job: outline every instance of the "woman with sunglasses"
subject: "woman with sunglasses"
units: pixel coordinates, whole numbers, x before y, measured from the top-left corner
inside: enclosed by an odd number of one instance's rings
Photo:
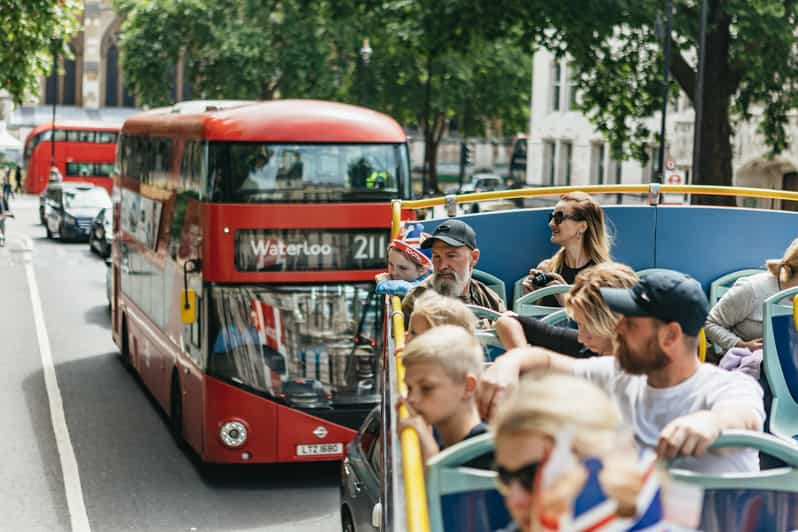
[[[504,532],[556,529],[564,517],[574,522],[576,506],[581,510],[594,510],[609,499],[614,506],[609,515],[614,519],[628,519],[629,525],[634,525],[634,515],[652,510],[647,503],[638,500],[645,482],[652,477],[653,462],[640,460],[633,445],[618,445],[621,417],[616,406],[601,389],[585,380],[570,376],[550,374],[542,377],[536,376],[525,377],[514,394],[501,406],[492,424],[495,442],[495,462],[497,488],[502,495],[514,522]],[[568,449],[557,449],[559,455],[555,460],[556,439],[568,434],[564,441],[571,441]],[[603,493],[602,501],[595,497],[597,485]],[[563,452],[573,457],[570,467],[567,459],[563,459]],[[545,467],[549,468],[543,475],[540,470]]]
[[[549,217],[549,226],[551,230],[551,242],[562,246],[551,258],[543,260],[536,268],[530,269],[528,277],[522,284],[526,293],[542,287],[557,284],[572,284],[577,274],[588,267],[611,260],[610,251],[610,239],[607,234],[602,207],[589,194],[579,191],[574,191],[561,196]],[[547,297],[540,304],[551,306],[561,306],[561,298]]]

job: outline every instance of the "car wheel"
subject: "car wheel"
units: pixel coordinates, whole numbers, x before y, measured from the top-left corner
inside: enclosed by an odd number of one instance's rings
[[[353,520],[349,511],[347,507],[344,506],[341,511],[342,525],[342,532],[356,532]]]
[[[40,207],[39,212],[40,220],[40,224],[45,225],[46,225],[46,220],[44,214],[44,209]]]
[[[64,227],[63,222],[62,220],[59,224],[58,231],[60,241],[61,240],[65,240],[64,235]]]
[[[53,232],[50,230],[49,225],[45,220],[46,235],[48,239],[53,239]]]

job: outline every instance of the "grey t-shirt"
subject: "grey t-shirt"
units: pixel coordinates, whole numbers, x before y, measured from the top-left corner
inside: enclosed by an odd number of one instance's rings
[[[621,370],[615,358],[610,356],[575,360],[575,375],[583,377],[605,390],[619,405],[625,424],[633,428],[636,439],[641,447],[655,450],[661,431],[674,419],[703,410],[710,410],[718,405],[726,403],[750,407],[763,422],[765,416],[761,388],[753,378],[739,372],[730,372],[709,364],[701,364],[695,374],[680,384],[666,388],[655,388],[648,385],[646,376],[628,374]],[[757,451],[750,449],[733,450],[711,451],[701,457],[685,457],[675,460],[673,467],[711,474],[734,472],[751,472],[759,470]]]

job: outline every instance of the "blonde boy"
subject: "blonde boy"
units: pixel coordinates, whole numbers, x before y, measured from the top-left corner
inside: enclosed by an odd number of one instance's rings
[[[411,426],[418,433],[421,445],[422,457],[425,462],[443,449],[463,440],[486,432],[486,427],[479,417],[475,395],[484,359],[483,350],[478,340],[461,326],[443,325],[431,329],[417,337],[406,349],[402,357],[405,368],[405,383],[407,387],[407,396],[404,402],[410,412],[410,417],[399,422],[399,432]]]
[[[406,342],[410,342],[416,337],[434,327],[445,325],[456,325],[465,329],[468,333],[473,334],[476,328],[477,320],[472,311],[459,299],[441,295],[431,290],[427,290],[416,299],[413,311],[410,316],[406,338]]]

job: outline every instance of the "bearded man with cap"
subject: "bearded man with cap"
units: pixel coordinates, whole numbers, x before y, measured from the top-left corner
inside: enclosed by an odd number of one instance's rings
[[[551,369],[584,377],[609,393],[619,406],[625,425],[632,427],[639,446],[656,450],[661,457],[669,459],[679,457],[673,466],[707,474],[759,471],[758,454],[752,449],[725,450],[721,453],[706,451],[722,431],[731,429],[762,430],[765,415],[761,387],[752,377],[738,372],[729,372],[710,364],[702,363],[697,357],[698,335],[709,311],[707,299],[699,283],[685,274],[667,270],[650,274],[632,288],[601,288],[600,292],[608,307],[623,316],[617,327],[615,356],[576,359],[534,347],[526,347],[513,350],[500,357],[483,376],[479,400],[482,413],[489,416],[507,389],[513,385],[520,373],[535,369]]]
[[[488,287],[472,277],[473,270],[479,259],[480,252],[477,246],[476,232],[464,221],[452,219],[444,222],[437,226],[433,233],[422,242],[420,248],[431,249],[434,273],[421,284],[410,290],[403,301],[403,310],[407,319],[412,311],[415,299],[425,291],[431,289],[443,295],[461,299],[464,303],[481,306],[503,313],[507,309],[501,297]]]

